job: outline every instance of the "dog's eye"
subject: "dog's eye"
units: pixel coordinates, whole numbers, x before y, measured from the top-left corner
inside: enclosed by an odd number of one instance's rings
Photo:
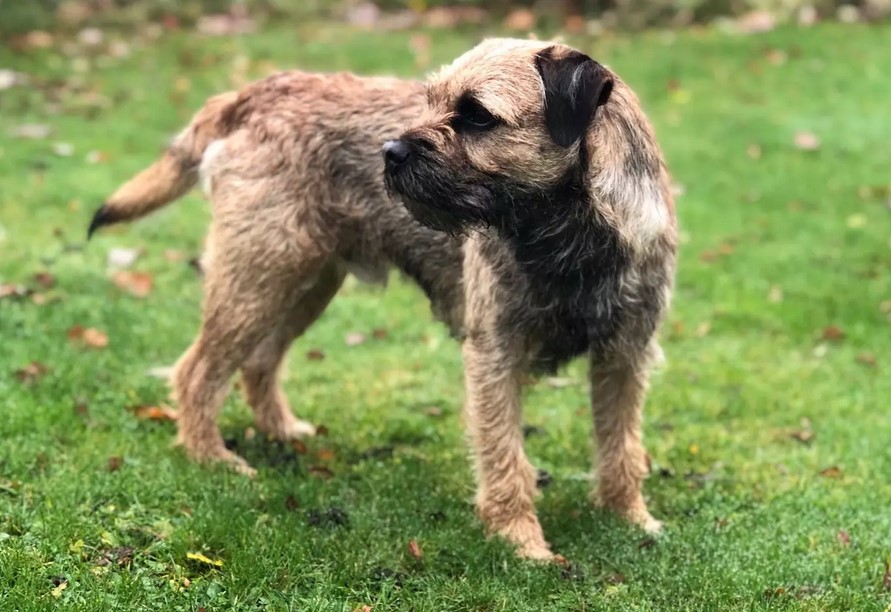
[[[495,126],[498,122],[497,118],[492,115],[489,111],[478,102],[471,98],[464,98],[458,103],[456,121],[454,126],[456,129],[467,128],[478,130],[488,130]]]

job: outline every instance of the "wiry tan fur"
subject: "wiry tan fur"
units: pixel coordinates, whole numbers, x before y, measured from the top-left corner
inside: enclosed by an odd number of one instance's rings
[[[386,195],[379,151],[383,142],[406,134],[422,140],[443,159],[451,176],[521,185],[545,195],[584,158],[583,179],[589,210],[595,211],[628,259],[616,286],[624,313],[618,328],[589,352],[593,418],[598,445],[596,501],[651,531],[660,527],[647,510],[640,488],[647,471],[641,436],[641,416],[649,369],[659,351],[654,333],[670,299],[676,245],[674,211],[666,170],[655,137],[632,91],[616,77],[612,95],[579,143],[558,147],[545,126],[546,96],[535,58],[547,50],[556,61],[574,51],[545,43],[497,39],[484,42],[433,77],[427,85],[403,80],[294,72],[280,74],[209,100],[161,159],[114,194],[97,213],[90,230],[115,222],[135,219],[175,199],[199,181],[212,204],[213,217],[208,236],[202,328],[197,339],[178,362],[173,382],[180,409],[178,440],[194,459],[227,461],[245,474],[254,470],[225,446],[215,420],[233,374],[239,370],[259,429],[283,440],[315,433],[313,425],[295,418],[275,379],[287,347],[322,313],[350,270],[365,278],[380,279],[392,265],[416,281],[429,297],[435,314],[463,341],[467,391],[466,420],[478,478],[477,509],[487,529],[516,544],[521,555],[542,560],[553,557],[535,512],[536,474],[523,449],[519,387],[552,337],[536,322],[535,279],[525,273],[512,242],[495,235],[507,227],[446,233],[432,229],[408,196],[404,206]],[[485,138],[465,137],[454,129],[457,100],[470,91],[504,123]],[[557,257],[553,263],[555,276],[574,265]],[[542,208],[544,232],[551,212]]]

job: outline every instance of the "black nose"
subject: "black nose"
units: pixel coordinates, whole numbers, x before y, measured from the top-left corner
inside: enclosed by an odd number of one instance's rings
[[[382,148],[382,153],[384,157],[387,169],[394,169],[404,164],[410,157],[412,152],[409,144],[403,140],[390,140],[385,143]]]

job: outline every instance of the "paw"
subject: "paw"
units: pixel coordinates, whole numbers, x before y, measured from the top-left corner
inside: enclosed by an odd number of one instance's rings
[[[518,557],[532,561],[547,562],[559,562],[561,557],[552,552],[547,542],[542,541],[540,542],[529,542],[518,547],[516,553]]]
[[[191,460],[201,463],[210,464],[216,463],[225,465],[237,473],[253,478],[257,473],[244,458],[226,448],[224,444],[220,440],[219,444],[207,445],[190,444],[188,440],[179,439],[177,444],[185,449],[186,453]]]
[[[292,417],[283,423],[279,423],[272,427],[262,425],[258,423],[258,427],[263,431],[279,441],[286,442],[306,437],[312,437],[316,435],[317,429],[312,423]]]

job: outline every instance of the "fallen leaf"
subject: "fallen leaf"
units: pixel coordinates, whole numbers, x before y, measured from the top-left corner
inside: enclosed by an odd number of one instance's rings
[[[883,590],[887,591],[891,591],[891,563],[887,559],[884,563],[884,573],[882,579],[882,586]]]
[[[324,359],[325,355],[323,351],[319,349],[312,349],[306,352],[306,358],[311,361],[319,361]]]
[[[26,84],[28,81],[27,75],[7,69],[0,69],[0,91],[12,88],[13,87]]]
[[[291,445],[295,452],[299,454],[307,454],[308,450],[306,444],[301,440],[297,439],[291,441]]]
[[[846,547],[850,545],[851,539],[849,533],[843,528],[838,530],[836,537],[837,540],[841,545]]]
[[[813,151],[819,149],[821,144],[819,138],[813,133],[805,131],[801,131],[796,133],[794,137],[794,144],[799,150],[808,151]]]
[[[815,435],[811,431],[805,430],[801,430],[797,431],[789,432],[789,436],[794,439],[803,444],[808,444],[814,439]]]
[[[169,407],[161,405],[161,406],[142,405],[130,408],[138,420],[159,421],[175,421],[178,416],[177,412],[173,409]]]
[[[333,471],[324,466],[314,465],[309,467],[309,471],[310,475],[326,480],[331,479],[334,475]]]
[[[61,142],[57,142],[52,144],[52,149],[53,153],[61,157],[70,157],[74,152],[74,146],[69,143]]]
[[[431,406],[424,409],[424,414],[431,417],[441,417],[443,414],[443,410],[440,408],[435,406]]]
[[[317,459],[321,461],[331,461],[335,459],[335,454],[332,450],[328,449],[319,449],[315,454]]]
[[[108,250],[107,261],[107,267],[115,269],[129,268],[140,257],[141,251],[137,249],[127,248],[115,247]]]
[[[757,160],[761,158],[762,154],[762,149],[760,145],[752,143],[748,145],[746,151],[747,155],[752,159]]]
[[[318,425],[316,428],[316,436],[327,436],[329,432],[327,426],[323,425]]]
[[[386,338],[388,334],[387,330],[380,328],[375,328],[372,332],[372,337],[379,340]]]
[[[40,362],[34,361],[20,369],[16,370],[15,375],[20,382],[27,383],[34,383],[50,371],[50,368]]]
[[[840,479],[843,474],[842,470],[837,466],[831,466],[824,469],[819,472],[819,475],[827,478]]]
[[[9,283],[7,284],[0,284],[0,299],[7,298],[22,298],[26,297],[30,294],[30,290],[26,286]]]
[[[143,298],[147,296],[151,293],[153,286],[153,280],[152,275],[146,272],[137,272],[125,270],[119,270],[113,277],[114,284],[120,289],[124,290],[137,297]]]
[[[23,124],[9,129],[9,136],[24,139],[45,139],[50,135],[51,131],[50,126],[42,124]]]
[[[709,249],[702,252],[699,257],[700,261],[705,263],[709,263],[713,262],[717,259],[717,255],[714,251]]]
[[[417,560],[422,560],[424,556],[422,550],[419,545],[417,541],[413,539],[408,544],[407,548],[410,556]]]
[[[365,335],[357,332],[350,332],[345,337],[345,342],[347,346],[356,346],[364,343],[366,339]]]
[[[186,556],[188,560],[196,561],[197,562],[206,565],[219,568],[223,566],[223,561],[219,559],[212,559],[208,557],[202,553],[198,552],[188,552]]]
[[[43,288],[48,289],[54,287],[56,283],[56,278],[51,273],[45,272],[41,272],[35,274],[33,278],[35,282]]]
[[[123,464],[123,458],[119,456],[112,456],[108,458],[107,467],[109,472],[114,472],[119,471]]]
[[[52,597],[56,599],[60,598],[64,590],[68,587],[68,581],[63,581],[57,586],[52,590]]]
[[[870,367],[876,367],[877,363],[877,356],[873,353],[868,352],[859,353],[856,357],[856,361],[861,364]]]
[[[835,325],[831,325],[824,328],[822,334],[822,339],[829,341],[839,341],[845,339],[845,334],[843,330],[839,327]]]
[[[103,332],[94,328],[85,328],[81,326],[74,326],[67,331],[68,338],[71,342],[80,343],[92,348],[104,348],[108,346],[108,336]]]
[[[75,403],[74,408],[74,412],[76,416],[83,418],[87,418],[89,415],[89,407],[85,399],[82,398],[78,398]]]
[[[157,366],[147,370],[146,373],[148,376],[165,380],[171,380],[175,370],[175,366]]]
[[[300,507],[299,503],[295,497],[290,493],[285,500],[285,506],[287,510],[292,511],[296,511]]]

